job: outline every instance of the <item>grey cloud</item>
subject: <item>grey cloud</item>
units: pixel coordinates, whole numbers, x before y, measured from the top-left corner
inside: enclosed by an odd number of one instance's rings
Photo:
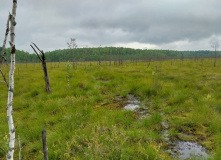
[[[177,41],[188,40],[189,42],[194,41],[198,41],[214,36],[221,36],[220,24],[221,12],[219,6],[221,6],[221,1],[217,0],[169,0],[110,0],[63,0],[24,0],[18,1],[17,20],[18,24],[16,27],[16,42],[18,46],[24,47],[24,50],[30,50],[29,46],[25,47],[28,43],[33,41],[39,44],[46,50],[62,48],[67,47],[66,42],[73,36],[82,47],[88,44],[95,46],[104,45],[112,45],[118,43],[125,43],[138,42],[144,44],[153,44],[157,46],[165,46],[165,44],[170,44]],[[6,22],[6,17],[11,8],[11,3],[7,1],[2,1],[0,8],[0,22]],[[0,37],[3,37],[5,30],[5,23],[1,23],[0,26]]]

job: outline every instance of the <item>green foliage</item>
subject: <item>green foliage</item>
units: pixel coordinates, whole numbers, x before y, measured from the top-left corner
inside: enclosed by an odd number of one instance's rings
[[[51,51],[45,53],[47,63],[48,62],[65,62],[74,60],[77,61],[110,61],[110,60],[114,61],[119,61],[120,59],[125,60],[129,60],[134,61],[141,60],[145,61],[146,60],[150,60],[150,58],[158,60],[161,59],[166,59],[171,58],[173,59],[182,58],[182,54],[184,57],[188,57],[192,58],[199,59],[199,57],[210,57],[214,56],[214,51],[184,51],[162,50],[147,50],[137,49],[118,47],[99,47],[97,48],[78,48],[74,49],[74,55],[73,53],[73,49],[63,49]],[[16,50],[16,61],[22,63],[38,63],[39,61],[38,57],[33,53],[29,53],[25,51],[21,50],[17,49],[19,50]],[[9,62],[10,60],[10,49],[8,48],[4,51],[6,51],[6,58]],[[217,51],[217,55],[221,54]],[[1,47],[0,50],[1,52]]]

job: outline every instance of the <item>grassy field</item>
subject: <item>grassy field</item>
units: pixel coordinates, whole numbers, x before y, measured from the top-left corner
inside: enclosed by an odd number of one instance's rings
[[[94,62],[91,67],[88,62],[85,69],[84,63],[80,63],[75,71],[70,67],[71,63],[47,63],[52,92],[50,95],[45,92],[45,86],[42,68],[40,64],[16,64],[15,77],[15,90],[13,107],[14,109],[14,120],[17,127],[16,134],[21,137],[22,151],[23,159],[43,159],[41,136],[41,131],[44,123],[47,134],[47,140],[49,159],[53,160],[62,159],[135,159],[166,160],[173,159],[170,155],[170,149],[172,144],[167,142],[162,132],[167,129],[169,142],[179,140],[196,142],[206,148],[210,159],[216,160],[221,159],[221,63],[218,59],[217,67],[213,67],[213,59],[198,60],[200,61],[188,60],[184,60],[183,65],[180,60],[157,61],[152,62],[147,69],[147,63],[143,62],[134,63],[126,62],[119,66],[103,62],[100,67]],[[7,151],[8,132],[8,128],[6,116],[7,92],[6,86],[1,77],[0,82],[0,146]],[[137,112],[123,109],[125,104],[120,100],[127,100],[128,95],[132,95],[140,101],[140,107],[147,110],[148,115],[141,119]],[[16,140],[15,159],[18,159],[18,140]],[[8,73],[9,67],[3,66],[4,73]],[[5,156],[0,150],[0,158],[5,158]],[[163,125],[164,121],[168,126]],[[193,156],[192,159],[198,159]]]

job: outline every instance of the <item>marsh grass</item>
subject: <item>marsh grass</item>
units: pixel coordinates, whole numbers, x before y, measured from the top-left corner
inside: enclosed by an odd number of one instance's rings
[[[219,81],[221,78],[221,70],[219,62],[217,60],[217,67],[213,67],[211,60],[205,58],[202,64],[187,58],[182,65],[179,60],[167,61],[153,62],[147,70],[145,62],[132,63],[128,62],[120,66],[116,65],[109,66],[102,63],[99,68],[96,62],[88,63],[86,69],[83,63],[78,63],[78,68],[68,70],[69,86],[67,79],[67,63],[59,63],[59,68],[57,63],[48,63],[48,70],[50,79],[52,94],[45,93],[43,73],[41,65],[37,64],[18,64],[19,70],[15,75],[14,114],[15,126],[17,126],[16,135],[20,135],[21,139],[23,159],[42,159],[41,130],[44,123],[47,133],[47,140],[50,159],[163,159],[172,159],[165,150],[164,146],[166,145],[162,135],[163,128],[162,121],[167,118],[168,124],[168,134],[171,139],[182,139],[182,134],[190,134],[193,139],[208,148],[211,154],[211,159],[220,159],[221,155],[221,114],[220,116],[221,106],[220,94],[221,84]],[[8,129],[6,117],[7,89],[5,83],[0,83],[0,146],[7,150],[7,139]],[[137,114],[132,111],[125,111],[116,99],[118,97],[127,98],[128,94],[133,94],[141,101],[142,107],[147,108],[149,116],[139,119]],[[3,65],[3,72],[7,73],[9,68]],[[152,72],[156,70],[157,65],[157,72],[153,78]],[[18,147],[16,147],[15,153],[18,158]],[[5,157],[0,151],[0,159]]]

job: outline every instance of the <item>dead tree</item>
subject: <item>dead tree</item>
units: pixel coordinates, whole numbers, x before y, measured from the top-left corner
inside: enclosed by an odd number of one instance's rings
[[[184,57],[184,53],[180,52],[181,54],[181,61],[183,65]]]
[[[50,87],[49,77],[48,73],[47,68],[45,57],[45,55],[42,49],[41,51],[37,46],[36,44],[32,43],[37,49],[39,51],[39,55],[38,53],[32,45],[30,45],[38,57],[42,63],[43,71],[44,71],[45,83],[46,92],[50,93],[51,92]]]
[[[76,39],[75,38],[71,38],[70,42],[67,42],[67,44],[69,49],[73,49],[73,69],[77,69],[77,62],[75,63],[76,60],[75,59],[74,51],[77,47],[77,45],[75,41]]]
[[[211,47],[215,49],[214,62],[214,67],[216,67],[216,62],[217,52],[217,48],[219,48],[220,44],[218,40],[216,39],[212,39],[210,43],[211,43]]]

